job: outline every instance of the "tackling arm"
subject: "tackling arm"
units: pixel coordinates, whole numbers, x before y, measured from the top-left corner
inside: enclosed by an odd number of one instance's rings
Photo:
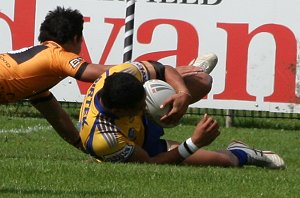
[[[32,98],[30,101],[33,106],[43,115],[56,131],[63,139],[75,147],[83,151],[84,151],[79,134],[78,130],[75,127],[69,116],[61,106],[60,104],[52,94],[48,91],[48,95],[43,97],[36,98]]]
[[[108,69],[114,65],[110,65],[92,64],[88,64],[84,70],[84,71],[81,76],[79,80],[86,82],[93,82],[98,78]]]

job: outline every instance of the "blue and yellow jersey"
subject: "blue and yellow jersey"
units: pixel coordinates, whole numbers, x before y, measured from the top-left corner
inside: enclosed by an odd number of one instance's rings
[[[145,120],[141,111],[139,115],[132,117],[128,117],[118,118],[104,110],[99,101],[99,93],[103,87],[106,77],[116,72],[125,72],[133,75],[143,83],[149,79],[149,75],[144,65],[138,62],[134,62],[132,63],[126,63],[115,66],[108,70],[98,79],[92,84],[88,90],[81,108],[79,121],[80,123],[80,135],[84,146],[88,153],[94,156],[101,161],[120,162],[125,161],[130,157],[134,150],[135,145],[143,146],[145,138],[145,126],[144,124]]]

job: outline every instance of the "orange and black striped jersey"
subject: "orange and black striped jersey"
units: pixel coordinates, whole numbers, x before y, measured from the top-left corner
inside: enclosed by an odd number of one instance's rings
[[[79,79],[88,64],[82,57],[74,53],[65,51],[60,45],[52,41],[48,41],[40,45],[9,52],[4,54],[0,54],[0,103],[15,102],[19,100],[26,99],[44,92],[50,89],[66,77],[69,76]]]

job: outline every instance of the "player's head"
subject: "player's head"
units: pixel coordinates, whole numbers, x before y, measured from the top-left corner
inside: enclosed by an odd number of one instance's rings
[[[40,27],[40,33],[37,39],[41,42],[49,41],[53,41],[61,45],[73,40],[74,38],[78,39],[78,41],[82,39],[83,23],[84,23],[83,16],[78,10],[73,10],[69,8],[67,9],[58,6],[55,10],[49,12],[46,16]]]
[[[135,115],[139,112],[145,108],[145,91],[143,85],[137,78],[130,74],[122,72],[118,72],[120,73],[115,73],[109,76],[105,80],[105,82],[101,92],[101,100],[105,108],[115,113],[120,114],[117,116],[131,115]]]

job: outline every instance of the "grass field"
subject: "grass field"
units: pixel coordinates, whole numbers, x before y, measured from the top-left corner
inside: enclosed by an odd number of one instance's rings
[[[287,170],[270,170],[253,167],[237,168],[191,167],[168,165],[124,164],[97,163],[88,156],[75,149],[63,141],[48,124],[43,118],[27,118],[0,116],[0,197],[108,197],[174,197],[243,198],[269,197],[274,198],[295,198],[300,197],[300,162],[299,153],[300,133],[297,129],[300,124],[298,120],[272,121],[268,120],[244,121],[240,123],[252,122],[253,128],[237,127],[228,129],[223,127],[221,136],[207,149],[225,148],[232,139],[239,139],[257,147],[270,149],[275,151],[283,157],[287,165]],[[191,117],[187,116],[176,130],[169,128],[166,132],[165,138],[177,140],[183,140],[190,136],[196,120],[195,116]],[[265,128],[266,124],[271,127]]]

